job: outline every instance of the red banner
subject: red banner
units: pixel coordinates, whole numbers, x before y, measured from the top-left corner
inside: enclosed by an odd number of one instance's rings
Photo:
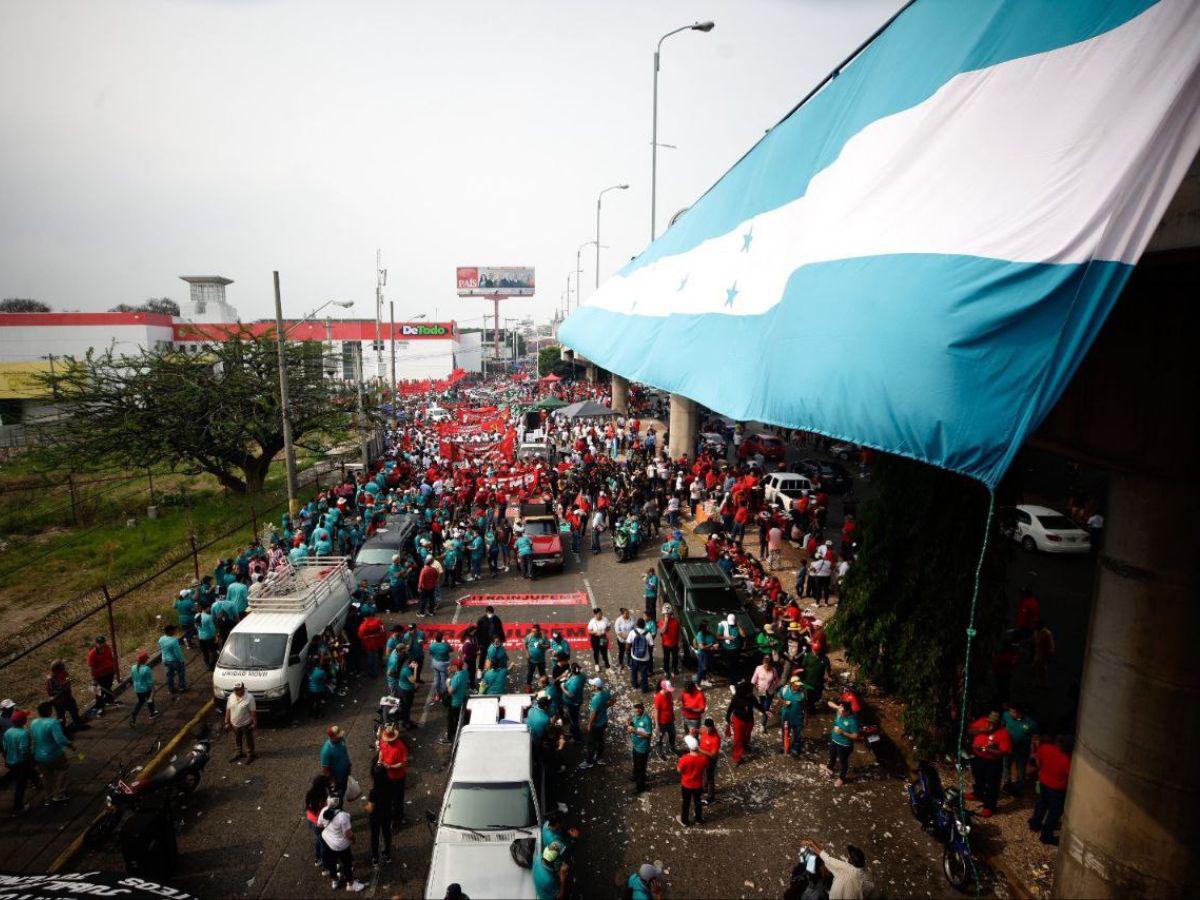
[[[473,594],[460,598],[457,602],[459,606],[468,607],[544,605],[587,605],[589,601],[585,592],[574,592],[570,593],[535,593],[513,594]]]

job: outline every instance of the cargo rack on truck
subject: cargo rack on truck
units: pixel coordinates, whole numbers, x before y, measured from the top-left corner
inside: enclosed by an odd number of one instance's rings
[[[248,612],[294,613],[305,612],[317,606],[331,594],[339,581],[345,582],[351,591],[353,587],[347,556],[314,556],[294,561],[286,560],[283,565],[268,574],[263,580],[251,586],[248,601]]]

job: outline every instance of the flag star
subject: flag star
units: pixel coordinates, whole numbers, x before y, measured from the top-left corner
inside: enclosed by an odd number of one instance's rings
[[[726,290],[727,296],[725,306],[732,307],[734,299],[739,292],[736,288],[736,280],[733,285],[728,289]]]
[[[753,225],[751,225],[750,230],[746,233],[742,235],[743,243],[742,252],[748,252],[753,238]]]
[[[686,287],[688,280],[689,276],[685,275],[682,279],[677,290],[682,291]]]

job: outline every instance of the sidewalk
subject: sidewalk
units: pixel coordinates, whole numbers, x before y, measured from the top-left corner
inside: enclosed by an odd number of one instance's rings
[[[189,690],[172,698],[162,683],[157,684],[154,699],[162,716],[152,721],[144,708],[135,727],[129,726],[128,717],[135,700],[131,691],[121,690],[117,697],[127,705],[110,709],[101,717],[88,719],[92,728],[74,733],[75,750],[66,752],[70,763],[68,782],[69,800],[64,804],[46,805],[47,796],[30,785],[25,800],[33,807],[21,817],[10,817],[13,799],[11,789],[0,795],[0,814],[4,819],[4,827],[0,829],[0,854],[5,870],[24,873],[46,873],[51,863],[91,822],[104,806],[104,788],[123,765],[142,765],[153,756],[159,744],[164,744],[209,700],[209,673],[198,653],[188,653],[186,662]],[[164,669],[155,665],[156,682],[165,679]]]

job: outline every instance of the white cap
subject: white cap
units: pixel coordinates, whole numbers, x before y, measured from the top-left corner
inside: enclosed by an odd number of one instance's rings
[[[661,871],[657,866],[650,863],[645,863],[639,868],[638,875],[643,882],[648,882],[663,875]]]
[[[0,702],[0,710],[7,710],[14,709],[16,705],[14,700],[7,698]]]
[[[736,618],[735,614],[731,613],[727,616],[727,623],[731,625],[736,624]]]
[[[190,590],[186,588],[180,590],[179,595],[180,597],[184,597],[188,595],[190,592]]]
[[[688,735],[684,737],[684,742],[689,751],[693,751],[697,750],[699,746],[698,740],[693,735]]]
[[[604,682],[600,677],[594,677],[589,680],[588,684],[593,687],[602,687]]]

